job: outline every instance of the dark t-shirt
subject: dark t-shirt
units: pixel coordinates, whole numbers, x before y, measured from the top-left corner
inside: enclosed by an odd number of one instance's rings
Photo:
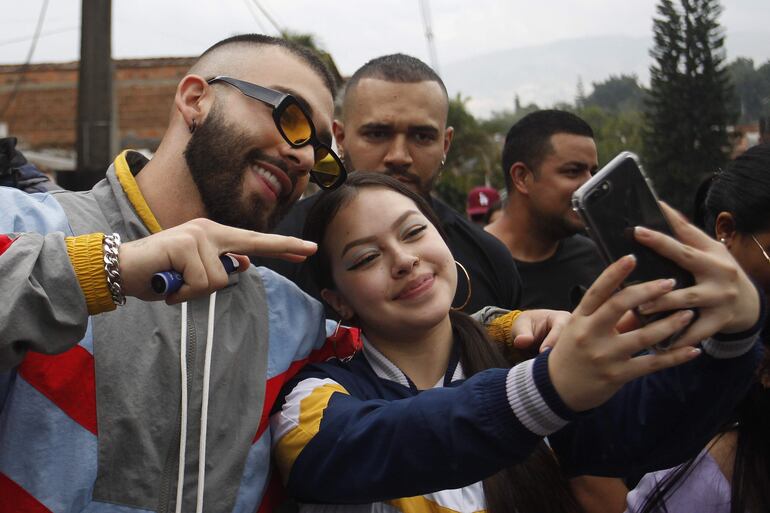
[[[545,308],[572,311],[577,305],[582,294],[593,282],[606,266],[594,242],[583,235],[577,234],[562,240],[553,256],[545,260],[537,262],[526,262],[515,260],[523,285],[523,295],[521,307],[525,309]]]
[[[431,205],[440,221],[448,239],[448,246],[456,260],[464,265],[471,279],[472,289],[471,299],[463,311],[469,313],[475,312],[486,306],[496,306],[507,309],[518,309],[521,298],[521,282],[511,255],[505,246],[495,238],[471,223],[444,203],[435,198],[431,198]],[[320,300],[320,292],[313,279],[309,267],[303,263],[298,264],[275,259],[257,257],[251,259],[255,264],[268,267],[291,280],[307,293]],[[297,203],[275,229],[272,233],[301,237],[304,223],[310,209],[317,199],[317,194]],[[457,306],[462,305],[468,295],[467,280],[459,268],[457,292],[453,304]],[[331,318],[337,318],[336,314],[327,306],[327,315]]]

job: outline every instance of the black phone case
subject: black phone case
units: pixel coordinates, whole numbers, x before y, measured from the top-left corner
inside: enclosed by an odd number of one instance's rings
[[[635,254],[638,264],[622,286],[664,278],[676,279],[676,289],[694,285],[694,278],[689,272],[637,242],[632,234],[635,226],[643,226],[674,237],[673,232],[660,207],[655,193],[638,163],[636,156],[629,152],[623,152],[610,162],[573,194],[573,207],[585,222],[588,233],[597,244],[606,261],[610,263],[628,254]],[[661,312],[647,316],[636,313],[643,324],[668,316],[673,312]],[[658,350],[668,348],[682,332],[657,345]]]

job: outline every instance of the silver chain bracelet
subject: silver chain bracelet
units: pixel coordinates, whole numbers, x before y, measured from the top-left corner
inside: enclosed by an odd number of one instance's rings
[[[121,278],[119,270],[119,262],[118,255],[121,242],[119,234],[114,233],[110,235],[105,235],[103,240],[104,262],[104,268],[107,280],[107,285],[110,291],[113,302],[117,305],[124,305],[127,300],[122,290]]]

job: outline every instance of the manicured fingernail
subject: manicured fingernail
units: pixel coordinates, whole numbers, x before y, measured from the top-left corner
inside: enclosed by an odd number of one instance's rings
[[[690,322],[693,317],[694,313],[692,310],[686,310],[679,312],[678,317],[679,315],[679,319],[678,319],[681,324],[686,324]]]
[[[636,226],[634,229],[635,235],[643,237],[647,237],[651,235],[652,231],[642,226]]]
[[[671,290],[675,287],[676,283],[676,279],[666,279],[661,282],[660,287],[663,290]]]
[[[636,264],[636,259],[635,255],[631,254],[629,254],[624,256],[621,260],[621,264],[624,269],[627,269],[631,267]]]
[[[310,241],[303,241],[305,246],[309,248],[317,248],[317,243]]]
[[[700,355],[702,352],[701,348],[696,347],[692,347],[690,350],[690,355],[694,357]]]

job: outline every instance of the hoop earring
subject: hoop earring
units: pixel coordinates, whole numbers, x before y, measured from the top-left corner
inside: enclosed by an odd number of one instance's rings
[[[468,284],[468,293],[466,298],[464,302],[461,306],[457,307],[450,307],[450,310],[454,311],[458,311],[463,309],[467,306],[470,301],[472,294],[472,290],[471,281],[468,273],[466,269],[459,261],[455,260],[455,264],[461,269],[465,276]]]
[[[190,125],[189,130],[191,134],[194,133],[194,132],[196,128],[196,121],[193,117],[191,127]]]

